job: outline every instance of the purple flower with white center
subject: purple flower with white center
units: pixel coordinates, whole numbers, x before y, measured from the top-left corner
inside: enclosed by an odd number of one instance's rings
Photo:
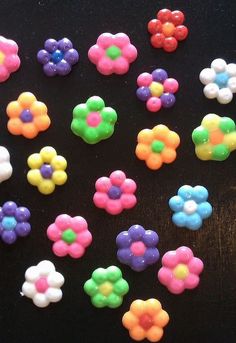
[[[64,76],[70,73],[73,65],[77,63],[79,59],[79,55],[77,50],[73,48],[73,44],[68,38],[64,38],[58,41],[51,38],[46,40],[44,44],[44,48],[38,52],[37,57],[39,63],[43,64],[43,69],[45,74],[50,77],[52,76],[59,75]]]
[[[118,248],[117,255],[118,260],[122,263],[128,265],[135,271],[139,272],[145,270],[148,266],[153,264],[157,262],[159,258],[159,252],[156,247],[158,243],[159,238],[156,232],[151,230],[146,230],[140,225],[133,225],[126,231],[121,232],[116,239],[116,243]]]
[[[24,237],[29,234],[31,230],[31,226],[28,222],[30,215],[30,211],[25,207],[17,207],[16,203],[12,201],[6,201],[0,209],[0,236],[3,241],[8,244],[12,244],[16,241],[17,237]]]

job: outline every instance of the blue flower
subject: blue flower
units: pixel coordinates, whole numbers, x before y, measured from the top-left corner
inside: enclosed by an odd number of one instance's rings
[[[211,203],[207,202],[208,196],[208,192],[206,188],[202,186],[198,186],[192,187],[188,185],[184,185],[178,189],[178,195],[172,197],[169,201],[169,205],[171,209],[175,212],[172,217],[172,220],[175,225],[179,227],[185,227],[191,230],[198,230],[202,225],[203,220],[211,216],[212,212],[212,208]]]

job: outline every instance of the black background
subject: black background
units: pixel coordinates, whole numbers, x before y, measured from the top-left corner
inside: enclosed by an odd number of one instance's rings
[[[8,199],[30,208],[32,229],[30,237],[19,239],[12,247],[0,242],[0,343],[31,342],[81,342],[85,343],[102,342],[131,342],[127,330],[122,326],[121,319],[133,300],[157,297],[170,315],[170,322],[165,329],[162,343],[218,343],[230,343],[236,340],[236,222],[235,218],[236,172],[236,151],[224,162],[201,162],[195,155],[191,137],[192,130],[199,125],[203,116],[210,112],[228,116],[236,120],[236,97],[229,105],[221,105],[204,97],[198,76],[203,67],[208,67],[213,59],[220,57],[229,62],[236,62],[236,2],[214,0],[206,1],[106,0],[82,1],[30,1],[2,0],[0,4],[0,31],[3,36],[14,39],[19,45],[22,65],[18,72],[11,75],[8,81],[0,85],[0,144],[9,148],[14,171],[12,178],[0,185],[0,195],[1,205]],[[173,295],[158,283],[156,275],[160,262],[141,273],[134,272],[128,267],[119,264],[116,258],[115,236],[121,231],[136,223],[157,231],[160,237],[159,248],[161,255],[182,245],[188,246],[206,263],[199,288],[177,296]],[[115,108],[119,116],[114,135],[109,139],[92,147],[71,133],[72,108],[93,95],[100,95],[108,105]],[[87,57],[88,48],[95,43],[98,35],[106,31],[111,33],[126,32],[138,50],[138,57],[126,75],[106,77],[99,74]],[[9,102],[16,99],[22,91],[31,91],[47,105],[53,123],[48,130],[32,140],[10,135],[6,129],[7,119],[5,108]],[[46,229],[60,213],[85,216],[93,235],[93,242],[82,259],[58,258],[51,251],[52,243],[46,238]],[[158,171],[152,172],[134,154],[137,133],[144,128],[150,128],[159,123],[165,124],[180,134],[181,140],[177,160],[169,166],[165,165]],[[214,208],[213,216],[204,222],[202,229],[196,232],[178,228],[171,223],[171,212],[168,207],[168,200],[184,184],[207,186],[210,195],[209,200]],[[123,169],[138,185],[136,207],[117,216],[111,216],[93,205],[92,199],[96,179],[117,169]],[[36,308],[30,299],[20,296],[25,270],[43,259],[50,259],[65,278],[62,301],[43,309]],[[57,187],[52,195],[44,196],[26,182],[27,157],[47,145],[51,145],[68,160],[68,181],[63,187]],[[94,308],[83,290],[83,285],[96,267],[107,267],[113,264],[121,266],[125,279],[130,283],[130,291],[124,299],[123,305],[115,310]],[[145,71],[149,72],[158,67],[162,67],[180,83],[176,104],[172,109],[164,109],[155,114],[147,112],[144,104],[135,97],[137,75]],[[147,24],[161,8],[180,9],[187,15],[185,23],[190,32],[186,41],[180,43],[176,52],[169,54],[150,46]],[[70,38],[80,53],[80,60],[69,76],[50,78],[46,77],[36,59],[37,52],[48,37],[58,39],[65,37]]]

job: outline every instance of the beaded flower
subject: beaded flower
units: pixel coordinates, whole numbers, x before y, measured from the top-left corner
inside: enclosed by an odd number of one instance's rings
[[[159,252],[156,246],[159,240],[159,238],[156,232],[151,230],[146,230],[140,225],[133,225],[126,231],[119,233],[116,239],[116,243],[118,248],[117,257],[120,262],[130,266],[134,271],[142,271],[150,265],[156,263],[159,258]]]
[[[236,129],[235,122],[231,118],[225,117],[221,117],[215,114],[207,114],[203,119],[200,126],[193,130],[192,135],[192,139],[195,145],[195,152],[198,158],[202,160],[208,160],[223,161],[227,159],[232,151],[236,150]]]
[[[16,203],[12,201],[6,201],[0,209],[0,236],[3,242],[8,244],[12,244],[16,241],[18,237],[24,237],[29,234],[31,230],[31,226],[28,221],[30,217],[30,211],[25,207],[18,207]]]
[[[161,9],[157,14],[157,19],[152,19],[148,24],[148,30],[151,35],[151,39],[150,40],[153,47],[158,48],[162,48],[168,52],[172,52],[176,50],[178,46],[178,41],[185,40],[188,34],[188,30],[186,26],[182,25],[185,19],[184,15],[181,11],[177,10],[172,12],[168,9]]]
[[[64,256],[69,255],[73,258],[79,258],[83,256],[87,247],[91,244],[92,240],[92,236],[88,228],[87,222],[84,218],[80,216],[72,217],[66,214],[62,214],[57,217],[54,223],[49,226],[47,230],[47,235],[50,240],[54,242],[52,249],[55,254],[60,257]]]
[[[47,107],[43,102],[37,101],[36,97],[31,92],[25,92],[21,93],[17,100],[9,103],[6,109],[7,114],[9,118],[7,126],[10,133],[14,135],[22,135],[26,138],[31,139],[37,136],[39,132],[47,130],[51,123],[50,118],[47,113]]]
[[[77,50],[73,48],[73,44],[68,38],[64,38],[58,41],[54,39],[50,38],[45,41],[44,45],[44,49],[40,50],[37,55],[37,59],[39,63],[43,64],[43,70],[46,75],[50,77],[57,75],[64,76],[70,73],[73,65],[77,63],[79,59],[79,55]]]
[[[203,220],[211,216],[212,212],[212,208],[211,203],[207,202],[208,196],[208,192],[206,188],[202,186],[198,186],[192,187],[188,185],[184,185],[178,189],[178,195],[171,197],[169,201],[169,205],[171,209],[175,212],[172,217],[173,223],[179,227],[185,227],[191,230],[198,230],[202,226]]]
[[[169,320],[169,316],[167,312],[163,310],[160,302],[156,299],[151,298],[145,301],[139,299],[132,302],[130,308],[130,310],[123,315],[122,322],[125,328],[129,330],[129,335],[133,340],[140,341],[146,339],[152,342],[158,342],[162,338],[163,334],[163,328],[168,324]]]
[[[91,62],[96,65],[97,69],[101,74],[106,75],[110,75],[114,73],[121,75],[127,73],[129,69],[129,64],[133,62],[137,57],[137,51],[134,45],[131,44],[129,38],[126,34],[122,33],[118,33],[114,35],[110,33],[102,33],[98,38],[96,44],[91,47],[88,52],[88,57]]]
[[[13,169],[11,164],[10,161],[10,155],[8,151],[5,147],[1,146],[0,147],[0,183],[1,183],[6,180],[10,178],[12,174]]]
[[[236,64],[234,63],[226,64],[225,60],[220,58],[216,58],[211,64],[211,68],[206,68],[202,70],[199,76],[201,83],[205,85],[203,92],[205,96],[209,99],[217,99],[220,104],[226,104],[230,103],[233,97],[233,93],[236,93]]]
[[[18,70],[20,66],[21,61],[18,55],[18,46],[16,42],[10,39],[7,39],[2,36],[0,36],[0,83],[6,81],[10,76],[10,74]]]
[[[103,99],[97,96],[92,96],[84,103],[77,105],[73,110],[73,119],[71,125],[71,129],[74,134],[82,138],[86,143],[91,144],[95,144],[112,136],[114,130],[114,126],[117,120],[117,113],[113,108],[109,107],[105,107]]]
[[[63,295],[61,289],[60,289],[64,283],[64,279],[63,275],[58,272],[56,272],[54,264],[50,261],[44,260],[39,263],[35,266],[32,266],[27,269],[25,273],[25,281],[22,287],[22,295],[23,295],[31,299],[36,306],[43,308],[48,306],[52,302],[54,303],[60,301]]]
[[[125,209],[129,209],[133,208],[136,204],[137,200],[134,194],[137,187],[135,181],[126,177],[125,172],[118,170],[111,173],[109,177],[102,177],[97,180],[95,184],[96,192],[94,195],[93,200],[94,204],[99,208],[104,208],[109,214],[116,215],[120,213]]]
[[[167,72],[163,69],[156,69],[150,74],[145,72],[139,75],[137,79],[137,83],[139,87],[137,90],[136,94],[139,100],[146,102],[146,107],[149,111],[154,112],[160,111],[161,107],[168,108],[172,107],[175,103],[175,98],[174,93],[176,93],[179,86],[177,80],[172,78],[168,78]]]
[[[173,162],[176,158],[176,149],[180,143],[180,139],[177,133],[173,131],[169,130],[167,126],[161,124],[156,126],[152,129],[144,129],[139,132],[137,139],[138,143],[136,147],[135,153],[138,159],[144,160],[148,168],[153,170],[157,170],[165,163],[169,164]]]
[[[35,153],[29,156],[27,162],[30,169],[27,174],[28,182],[32,185],[37,187],[40,193],[47,195],[52,193],[55,189],[55,185],[63,185],[67,180],[67,175],[65,171],[66,167],[67,167],[67,163],[66,159],[62,156],[58,155],[56,151],[53,147],[47,146],[42,148],[39,153]]]
[[[169,291],[174,294],[181,294],[186,289],[193,289],[197,287],[200,281],[199,275],[203,271],[204,265],[200,258],[194,257],[192,250],[187,247],[183,246],[174,251],[167,251],[162,258],[162,267],[158,273],[158,278],[161,283],[166,286]]]
[[[91,297],[91,301],[94,306],[98,308],[108,307],[111,308],[117,308],[122,304],[123,300],[123,296],[128,293],[129,289],[129,285],[125,279],[123,279],[121,270],[115,266],[111,266],[105,269],[103,268],[97,268],[92,274],[92,278],[86,281],[84,285],[84,291]]]

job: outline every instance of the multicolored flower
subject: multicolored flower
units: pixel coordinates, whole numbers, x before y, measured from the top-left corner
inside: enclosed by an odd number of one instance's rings
[[[92,274],[92,278],[86,281],[84,285],[84,291],[91,297],[91,301],[94,306],[98,308],[108,307],[111,308],[117,308],[122,304],[123,300],[123,296],[129,292],[129,286],[126,280],[123,279],[121,270],[115,266],[111,266],[105,269],[101,268],[96,269]]]
[[[96,192],[94,195],[93,200],[94,204],[99,208],[104,208],[109,214],[116,215],[120,213],[125,209],[129,209],[133,208],[136,204],[137,200],[134,194],[137,187],[135,181],[126,177],[125,172],[118,170],[111,173],[109,177],[102,177],[97,180],[95,184]]]
[[[88,228],[87,222],[84,218],[80,216],[72,217],[66,214],[62,214],[57,217],[54,223],[49,226],[47,230],[47,234],[48,238],[54,242],[52,249],[55,254],[60,257],[64,256],[69,255],[73,258],[79,258],[83,256],[87,247],[91,244],[92,240],[92,236]]]
[[[114,35],[110,33],[103,33],[98,37],[96,45],[94,45],[89,49],[88,53],[88,57],[92,63],[96,65],[97,69],[101,74],[106,75],[110,75],[114,73],[121,75],[127,73],[129,69],[129,64],[133,62],[137,57],[137,51],[134,45],[131,44],[129,38],[126,34],[122,33],[118,33]]]
[[[55,185],[63,185],[67,180],[67,175],[65,171],[66,167],[67,167],[67,163],[66,159],[62,156],[58,155],[56,151],[53,147],[47,146],[42,148],[39,153],[35,153],[29,156],[27,161],[28,165],[31,170],[28,171],[27,176],[28,182],[32,185],[37,187],[40,193],[47,195],[52,193],[55,189]]]
[[[159,252],[156,246],[159,240],[159,238],[156,232],[151,230],[146,230],[140,225],[133,225],[126,231],[119,233],[116,239],[116,243],[118,247],[117,257],[120,262],[130,266],[134,271],[142,271],[146,269],[150,265],[156,263],[159,258]]]
[[[6,180],[10,178],[12,174],[13,169],[11,164],[10,161],[10,156],[9,152],[5,147],[1,146],[0,147],[0,183],[1,183]]]
[[[215,114],[207,114],[203,119],[200,126],[193,130],[192,135],[192,139],[195,145],[195,152],[198,158],[202,160],[208,160],[223,161],[227,159],[232,151],[236,150],[236,129],[235,122],[231,118],[225,117],[221,117]]]
[[[71,129],[74,134],[82,138],[86,143],[91,144],[95,144],[112,136],[114,130],[114,126],[117,120],[117,113],[113,108],[109,107],[105,107],[103,99],[97,96],[93,96],[88,99],[86,103],[78,104],[73,110],[73,119],[71,125]]]
[[[158,273],[158,278],[161,283],[166,286],[169,291],[174,294],[181,294],[186,289],[193,289],[197,287],[200,281],[199,276],[203,270],[204,266],[203,262],[198,258],[194,256],[192,250],[187,247],[183,246],[174,251],[167,251],[162,258],[162,267]]]
[[[0,36],[0,82],[3,82],[7,80],[10,76],[10,74],[18,70],[20,66],[21,62],[19,57],[18,54],[18,46],[16,42],[10,39],[7,39],[2,36]]]

